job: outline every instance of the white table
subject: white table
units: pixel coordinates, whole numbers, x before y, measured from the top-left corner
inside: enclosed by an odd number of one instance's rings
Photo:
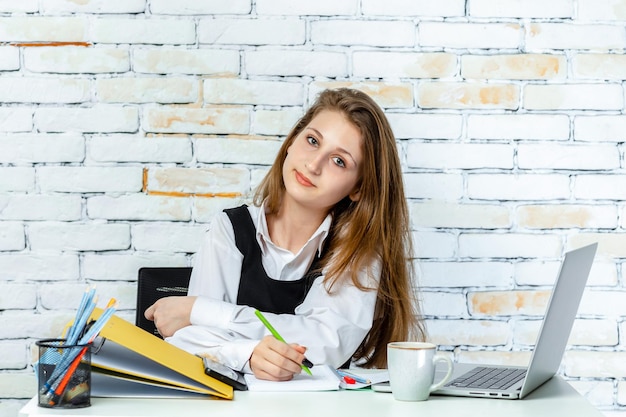
[[[157,417],[161,416],[202,417],[272,417],[282,416],[297,417],[361,417],[365,416],[388,417],[410,417],[447,416],[488,417],[492,416],[513,417],[552,417],[557,416],[580,417],[601,417],[602,414],[560,377],[555,377],[522,400],[509,400],[448,397],[432,395],[427,402],[405,402],[395,401],[391,394],[374,392],[370,390],[290,393],[244,392],[235,392],[235,399],[231,401],[212,398],[190,399],[146,399],[92,398],[92,405],[86,408],[70,410],[40,408],[34,398],[21,409],[21,415],[31,417],[54,416],[125,417]]]

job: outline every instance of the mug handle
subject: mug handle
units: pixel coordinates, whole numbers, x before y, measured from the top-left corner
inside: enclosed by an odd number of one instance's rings
[[[433,358],[433,364],[436,364],[438,362],[443,362],[447,363],[448,370],[446,374],[442,380],[437,383],[433,383],[430,387],[429,392],[432,392],[443,387],[444,384],[447,383],[451,376],[453,371],[453,364],[450,358],[447,356],[436,354]]]

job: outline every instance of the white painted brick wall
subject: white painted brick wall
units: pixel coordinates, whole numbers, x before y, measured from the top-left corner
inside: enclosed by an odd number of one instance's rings
[[[431,340],[455,360],[527,363],[549,290],[565,251],[599,240],[600,246],[559,373],[590,401],[613,417],[626,409],[626,368],[624,361],[626,322],[626,179],[624,162],[626,134],[626,3],[622,0],[324,0],[310,1],[268,0],[199,1],[135,0],[0,0],[0,394],[0,415],[14,416],[36,389],[31,365],[35,339],[58,336],[87,285],[96,283],[102,299],[118,298],[121,318],[134,321],[137,269],[146,266],[191,266],[210,218],[224,208],[250,202],[252,191],[267,172],[284,137],[320,90],[349,86],[367,92],[385,109],[398,141],[415,244],[416,279]]]

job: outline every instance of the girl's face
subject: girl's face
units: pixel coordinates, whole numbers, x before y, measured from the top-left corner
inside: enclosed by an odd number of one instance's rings
[[[283,166],[283,178],[286,189],[286,198],[290,198],[296,202],[309,208],[322,210],[327,212],[337,203],[347,196],[356,201],[360,196],[355,188],[359,180],[359,169],[363,155],[362,149],[363,139],[358,129],[339,112],[324,110],[314,117],[309,124],[295,137],[293,142],[288,149],[288,153]]]

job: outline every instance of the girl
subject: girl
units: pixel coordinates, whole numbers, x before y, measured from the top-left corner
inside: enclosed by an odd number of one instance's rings
[[[366,367],[386,367],[386,343],[393,341],[425,338],[412,285],[411,237],[401,169],[394,136],[384,113],[368,95],[352,89],[325,90],[287,136],[273,165],[255,193],[252,206],[226,210],[215,217],[196,256],[187,297],[165,297],[146,310],[145,315],[168,341],[194,354],[215,356],[219,361],[236,370],[252,372],[260,379],[288,380],[301,371],[300,365],[306,356],[311,362],[338,367],[351,359]],[[259,308],[286,341],[300,343],[286,344],[269,335],[253,312]]]

